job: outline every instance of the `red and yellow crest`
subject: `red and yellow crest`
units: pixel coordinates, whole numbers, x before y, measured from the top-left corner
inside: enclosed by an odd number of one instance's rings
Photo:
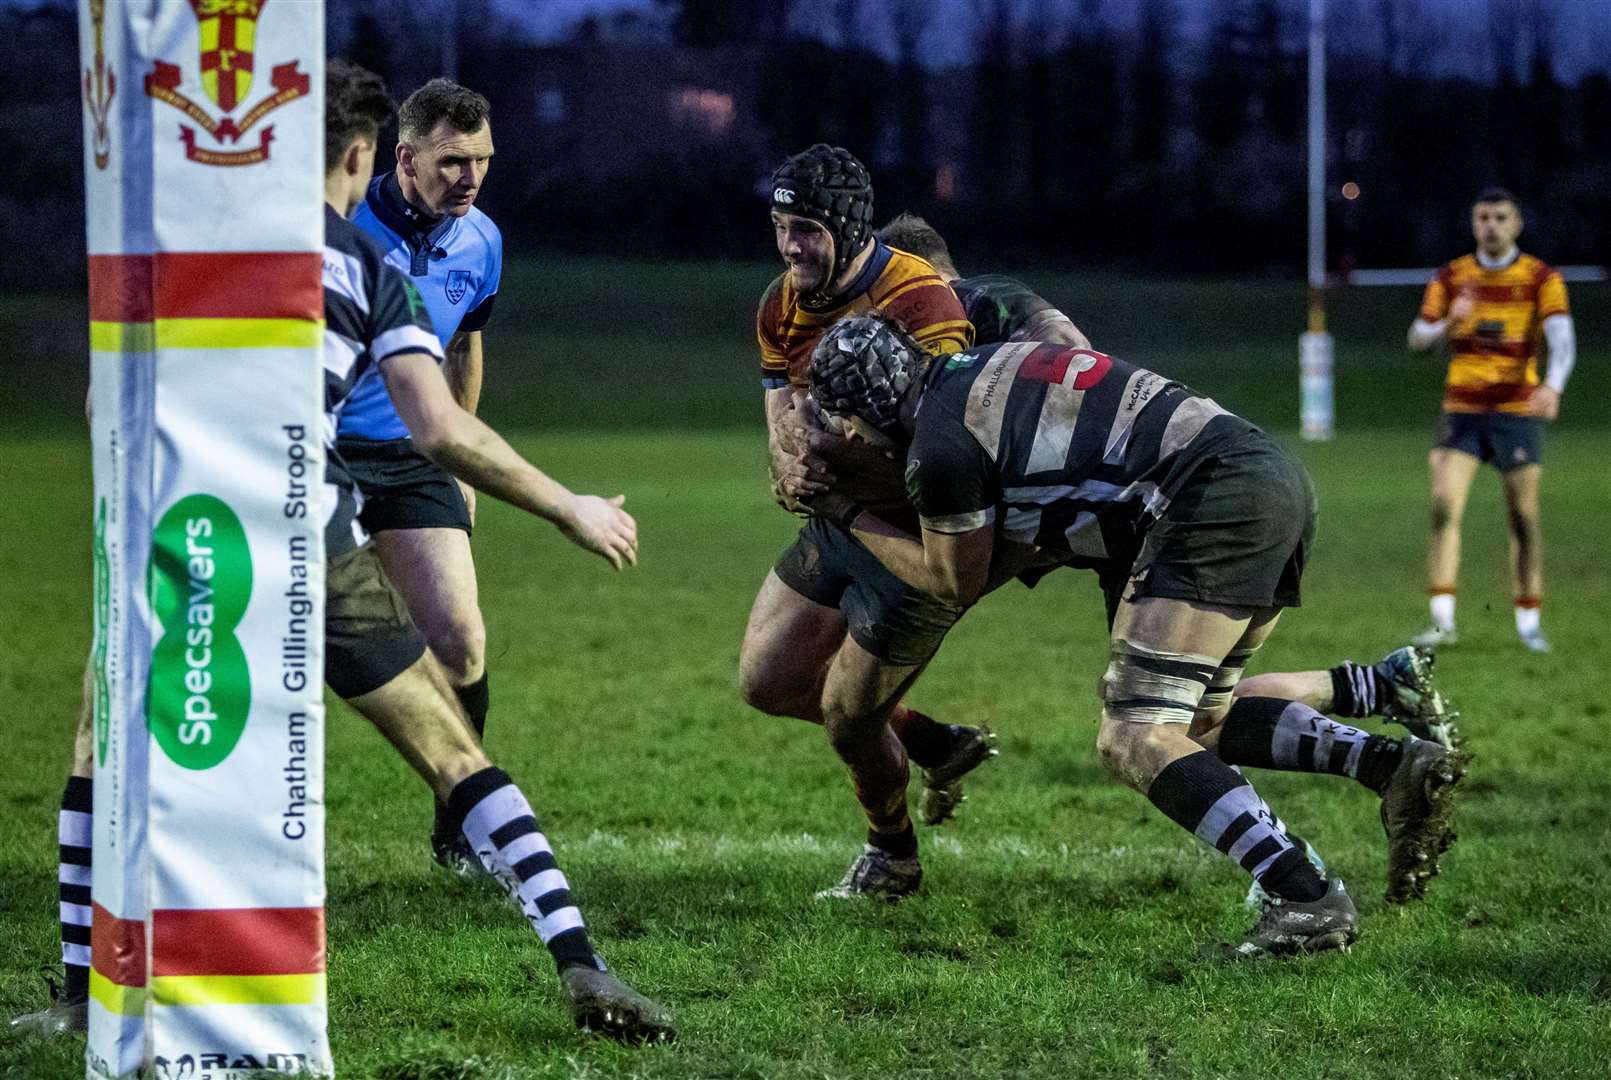
[[[250,107],[238,120],[231,114],[245,102],[253,84],[259,17],[270,0],[188,0],[198,24],[200,82],[208,100],[225,115],[219,117],[180,90],[185,75],[179,65],[157,60],[144,81],[147,95],[175,107],[196,123],[219,146],[201,146],[195,129],[181,123],[180,134],[188,159],[210,165],[245,165],[267,160],[273,135],[272,124],[261,131],[258,146],[242,150],[224,150],[221,144],[239,142],[267,113],[310,92],[309,76],[297,70],[297,60],[272,66],[270,76],[272,92]]]
[[[259,14],[269,0],[188,0],[198,20],[202,84],[207,94],[220,109],[229,112],[245,99],[252,84],[256,25]]]

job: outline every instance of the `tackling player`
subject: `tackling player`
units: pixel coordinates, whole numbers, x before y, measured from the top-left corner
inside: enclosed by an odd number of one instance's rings
[[[482,386],[483,337],[501,281],[502,240],[498,228],[475,204],[493,156],[489,102],[475,91],[439,77],[413,92],[400,107],[396,166],[370,184],[353,220],[385,250],[386,261],[410,277],[429,314],[430,324],[446,350],[445,374],[457,405],[475,414]],[[483,736],[489,704],[485,633],[470,542],[475,493],[422,453],[391,402],[381,371],[374,367],[361,377],[341,415],[338,446],[365,498],[362,519],[387,572],[441,664],[479,738]],[[461,876],[479,872],[479,864],[456,830],[444,806],[438,805],[430,841],[436,863]]]
[[[963,278],[958,271],[942,236],[923,217],[903,211],[878,230],[878,235],[893,248],[914,254],[930,263],[955,292],[973,326],[976,344],[1031,340],[1089,349],[1091,343],[1068,316],[1016,278],[989,274]]]
[[[1539,510],[1544,422],[1556,419],[1561,395],[1575,361],[1575,333],[1563,281],[1558,271],[1516,247],[1524,223],[1514,196],[1498,187],[1481,192],[1471,210],[1477,251],[1446,264],[1426,288],[1421,308],[1407,336],[1410,349],[1425,350],[1446,341],[1451,349],[1438,441],[1429,454],[1432,506],[1427,568],[1432,624],[1415,641],[1431,648],[1456,643],[1455,593],[1460,557],[1460,529],[1471,483],[1482,463],[1500,471],[1507,511],[1515,624],[1522,646],[1537,653],[1551,650],[1540,626],[1543,585],[1543,540]],[[1548,372],[1541,384],[1538,365],[1540,341],[1548,344]]]
[[[1357,933],[1357,913],[1340,879],[1324,879],[1296,840],[1232,765],[1348,775],[1380,794],[1389,835],[1389,900],[1419,897],[1451,839],[1451,789],[1463,773],[1464,756],[1413,736],[1399,742],[1331,721],[1301,703],[1265,698],[1232,699],[1232,655],[1243,664],[1271,633],[1283,607],[1297,606],[1304,559],[1313,536],[1314,496],[1306,472],[1259,429],[1178,383],[1094,351],[1028,342],[983,347],[933,361],[896,324],[876,312],[841,321],[820,340],[811,361],[812,398],[827,414],[843,418],[855,437],[901,452],[921,532],[916,538],[869,514],[840,492],[815,497],[817,511],[832,515],[905,581],[956,605],[969,604],[1027,564],[1099,551],[1129,564],[1115,607],[1097,750],[1108,769],[1183,827],[1238,862],[1275,901],[1233,948],[1241,956],[1344,947]]]
[[[1347,660],[1331,669],[1303,672],[1266,673],[1237,681],[1233,694],[1299,700],[1320,712],[1355,718],[1376,715],[1401,724],[1418,737],[1432,739],[1451,749],[1455,746],[1454,713],[1435,685],[1432,653],[1412,646],[1395,650],[1371,666]],[[974,328],[977,345],[1029,340],[1090,349],[1090,342],[1068,316],[1021,281],[1002,274],[961,278],[943,236],[923,218],[903,211],[878,230],[878,235],[893,247],[925,258],[956,291]],[[1043,568],[1021,576],[1030,585],[1052,568]],[[1118,590],[1108,589],[1110,625]],[[1128,576],[1128,566],[1116,568],[1118,585]]]
[[[884,895],[912,891],[916,878],[895,881],[881,868],[916,858],[917,843],[907,805],[908,758],[924,769],[923,813],[931,824],[947,819],[960,799],[959,778],[994,753],[987,730],[939,724],[899,701],[963,610],[906,586],[838,525],[814,515],[769,572],[753,604],[740,653],[740,687],[744,701],[763,712],[819,722],[848,769],[869,825],[866,849],[828,896]],[[901,316],[925,350],[944,355],[969,344],[972,330],[954,293],[925,261],[891,249],[871,234],[872,184],[863,164],[844,149],[817,144],[785,161],[771,180],[771,213],[776,245],[787,269],[765,290],[756,319],[773,488],[788,509],[802,510],[796,496],[777,486],[783,474],[802,457],[814,415],[803,407],[810,351],[823,331],[841,316],[878,307]],[[897,504],[905,500],[897,487],[891,494]],[[866,449],[845,444],[850,454]]]
[[[609,973],[594,950],[566,880],[521,790],[485,754],[468,727],[467,717],[420,633],[407,618],[357,520],[359,499],[339,453],[327,445],[325,671],[326,684],[375,725],[434,791],[488,872],[503,884],[553,956],[577,1026],[631,1041],[668,1040],[675,1031],[666,1011]],[[457,474],[503,500],[554,523],[572,541],[619,567],[636,561],[636,525],[615,499],[574,495],[515,453],[498,435],[455,403],[440,368],[442,353],[411,285],[344,216],[361,197],[373,169],[376,137],[391,108],[380,78],[354,65],[332,60],[327,66],[323,361],[329,430],[354,384],[370,367],[381,367],[389,393],[422,447]],[[11,1020],[15,1034],[58,1035],[86,1028],[90,957],[87,938],[91,897],[92,754],[87,712],[81,724],[61,816],[60,886],[65,984],[50,1008]]]

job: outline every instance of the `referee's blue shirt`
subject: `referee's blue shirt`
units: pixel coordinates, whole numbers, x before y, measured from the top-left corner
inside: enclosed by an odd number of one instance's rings
[[[406,202],[394,172],[373,180],[352,221],[383,248],[385,260],[410,278],[424,302],[433,328],[444,348],[456,331],[478,331],[488,323],[501,277],[502,237],[489,217],[473,206],[464,217],[449,216],[434,225]],[[370,367],[357,382],[341,413],[337,436],[381,441],[405,438],[410,434],[390,402],[378,365]]]

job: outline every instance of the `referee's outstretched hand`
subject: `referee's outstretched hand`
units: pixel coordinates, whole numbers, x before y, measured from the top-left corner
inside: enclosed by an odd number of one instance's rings
[[[626,565],[636,565],[638,544],[635,519],[621,508],[626,497],[622,494],[609,499],[588,495],[574,495],[563,518],[556,523],[563,534],[574,543],[601,556],[618,571]]]

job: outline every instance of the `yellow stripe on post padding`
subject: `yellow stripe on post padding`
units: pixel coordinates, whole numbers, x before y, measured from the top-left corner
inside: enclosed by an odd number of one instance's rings
[[[90,325],[91,351],[102,352],[145,353],[155,351],[155,334],[153,324],[146,322],[127,323],[92,321]]]
[[[155,336],[157,347],[165,349],[285,348],[316,348],[322,343],[323,323],[297,319],[257,318],[177,318],[155,320]]]
[[[90,974],[89,989],[91,996],[109,1012],[124,1016],[142,1016],[144,1007],[146,991],[144,987],[127,987],[113,982],[92,967]]]
[[[152,979],[151,988],[154,1005],[173,1007],[220,1005],[312,1005],[325,1001],[325,973],[305,974],[238,976],[223,975],[201,976],[160,976]]]
[[[149,352],[157,349],[314,348],[322,343],[323,323],[296,319],[185,318],[157,320],[153,323],[90,322],[91,351],[132,353]]]

